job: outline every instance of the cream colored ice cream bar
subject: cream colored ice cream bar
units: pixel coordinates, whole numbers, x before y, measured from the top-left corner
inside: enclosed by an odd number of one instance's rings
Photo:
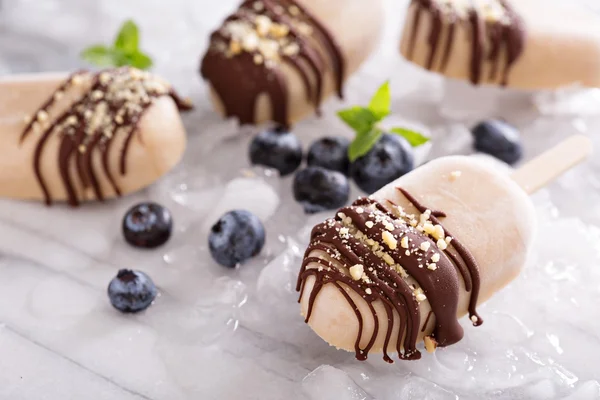
[[[182,156],[187,141],[178,109],[188,109],[191,105],[178,98],[168,83],[155,76],[135,69],[121,68],[92,73],[83,71],[70,74],[41,74],[17,76],[0,79],[0,143],[3,154],[0,158],[0,196],[19,199],[45,200],[48,204],[54,201],[68,201],[72,206],[91,199],[104,199],[133,192],[149,185],[177,164]]]
[[[531,247],[536,225],[535,211],[523,187],[533,192],[542,184],[587,156],[590,146],[587,138],[575,137],[510,177],[498,172],[480,161],[460,156],[447,157],[432,161],[380,190],[371,197],[358,199],[353,205],[340,209],[334,217],[314,227],[299,275],[297,288],[300,292],[301,313],[315,332],[334,347],[356,352],[357,359],[366,359],[369,353],[382,353],[385,361],[392,362],[390,354],[396,353],[400,359],[420,359],[417,344],[424,340],[427,350],[432,351],[438,346],[447,346],[460,341],[464,333],[458,319],[467,313],[475,327],[483,322],[476,308],[517,276],[524,265]]]
[[[586,9],[575,1],[554,2],[543,0],[412,0],[408,12],[401,43],[401,52],[405,58],[425,68],[452,78],[469,80],[475,84],[495,84],[524,89],[550,89],[577,84],[590,87],[600,87],[600,15]]]
[[[218,112],[227,117],[235,117],[243,124],[256,124],[271,121],[287,126],[314,112],[319,111],[320,103],[334,92],[342,98],[344,82],[348,76],[355,72],[376,46],[383,18],[381,0],[373,0],[366,3],[362,0],[247,0],[211,35],[209,48],[202,61],[201,74],[210,86],[212,100]]]

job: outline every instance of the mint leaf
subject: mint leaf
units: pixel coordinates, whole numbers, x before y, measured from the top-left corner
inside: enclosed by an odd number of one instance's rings
[[[409,129],[401,128],[392,128],[388,130],[391,131],[390,132],[401,136],[405,138],[413,147],[417,147],[426,143],[431,139],[415,131]]]
[[[128,61],[126,65],[129,65],[139,69],[144,70],[149,69],[153,64],[152,59],[147,55],[141,52],[137,52],[133,54],[127,56]]]
[[[368,108],[374,115],[378,122],[390,114],[391,100],[391,95],[389,81],[387,81],[383,84],[382,84],[372,98],[368,107]]]
[[[139,42],[139,30],[136,24],[131,20],[127,20],[121,27],[119,33],[118,33],[114,43],[114,48],[121,50],[126,53],[130,54],[138,52]]]
[[[138,26],[131,20],[127,20],[121,27],[112,46],[98,45],[94,45],[84,50],[81,54],[81,58],[92,64],[102,67],[112,66],[114,67],[131,66],[140,69],[149,69],[153,64],[152,59],[145,53],[139,50],[140,36]]]
[[[338,116],[348,125],[354,130],[356,131],[357,135],[365,134],[372,130],[374,125],[377,121],[376,117],[370,109],[364,107],[356,106],[351,108],[339,111]]]
[[[114,49],[107,47],[103,45],[94,45],[84,50],[81,54],[81,58],[90,63],[99,66],[112,66],[117,64],[119,59],[121,55],[114,51]]]
[[[351,162],[353,162],[357,159],[368,153],[371,148],[375,145],[380,138],[383,133],[379,129],[374,127],[366,133],[358,134],[350,145],[348,151],[348,155]]]

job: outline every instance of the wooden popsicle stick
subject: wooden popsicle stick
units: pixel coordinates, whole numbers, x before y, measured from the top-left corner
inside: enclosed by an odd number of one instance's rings
[[[554,147],[535,158],[513,173],[511,177],[526,193],[530,194],[534,193],[562,174],[587,158],[592,153],[592,144],[590,139],[584,135],[575,135],[560,143]]]

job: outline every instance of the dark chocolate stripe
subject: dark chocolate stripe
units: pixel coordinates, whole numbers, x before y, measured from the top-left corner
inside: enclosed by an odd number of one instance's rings
[[[469,31],[471,35],[471,54],[469,62],[469,79],[474,84],[480,84],[485,61],[490,64],[489,81],[496,81],[499,70],[503,71],[498,84],[503,86],[507,85],[511,68],[524,51],[526,36],[526,29],[522,17],[513,9],[508,0],[498,0],[499,4],[503,7],[505,20],[487,22],[479,9],[473,4],[467,11],[467,18],[461,21],[454,7],[450,2],[443,6],[437,0],[411,0],[415,8],[412,23],[412,27],[408,41],[409,45],[407,56],[409,60],[413,59],[417,36],[424,13],[428,13],[431,21],[428,40],[429,52],[425,65],[428,70],[436,70],[435,63],[440,46],[438,45],[445,27],[447,31],[447,39],[440,65],[438,70],[442,72],[446,70],[452,51],[456,28],[457,24],[463,24],[469,27]],[[486,43],[489,43],[489,49],[486,55]]]

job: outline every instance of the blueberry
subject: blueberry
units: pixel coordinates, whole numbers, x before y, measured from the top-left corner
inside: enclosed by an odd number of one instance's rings
[[[277,127],[273,129],[268,129],[258,134],[251,143],[250,148],[250,159],[253,164],[261,165],[272,168],[277,169],[282,177],[292,173],[300,166],[303,156],[301,143],[295,135],[282,127]]]
[[[350,168],[350,175],[358,186],[364,191],[370,194],[378,190],[389,183],[409,172],[414,168],[414,157],[412,148],[408,142],[400,136],[391,134],[384,134],[368,153],[352,162]]]
[[[126,241],[130,244],[136,247],[147,248],[154,248],[164,244],[171,236],[173,224],[171,215],[169,210],[158,204],[154,203],[142,203],[134,206],[127,211],[122,223],[122,230]]]
[[[308,214],[339,208],[346,204],[348,199],[350,190],[348,180],[344,174],[335,171],[331,171],[321,167],[310,166],[296,173],[293,184],[293,191],[296,201],[302,204],[304,211]]]
[[[211,254],[215,261],[224,266],[232,268],[241,263],[259,254],[265,243],[265,229],[258,217],[248,211],[242,210],[235,210],[229,212],[222,216],[216,224],[212,227],[209,237],[209,246]]]
[[[474,145],[475,149],[479,151],[493,156],[511,165],[517,163],[522,157],[523,151],[518,130],[513,126],[503,121],[497,120],[488,120],[480,123],[473,128],[472,132],[475,140]]]
[[[142,311],[149,307],[157,295],[157,288],[149,276],[142,272],[124,269],[118,272],[116,277],[112,279],[108,287],[108,296],[113,306],[118,310],[125,313],[133,313]]]
[[[348,139],[341,137],[325,137],[314,142],[310,147],[307,156],[307,164],[310,166],[317,166],[342,173],[348,176],[350,163],[348,156],[348,148],[350,143]]]

